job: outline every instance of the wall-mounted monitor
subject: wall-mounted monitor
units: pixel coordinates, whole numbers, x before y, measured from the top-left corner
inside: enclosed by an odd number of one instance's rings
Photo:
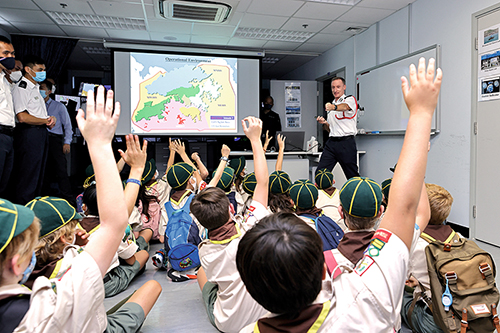
[[[243,135],[240,120],[250,115],[259,116],[260,66],[260,58],[214,55],[178,54],[127,51],[115,50],[114,55],[114,84],[117,101],[121,102],[122,114],[116,133],[121,135],[130,133],[146,135]]]

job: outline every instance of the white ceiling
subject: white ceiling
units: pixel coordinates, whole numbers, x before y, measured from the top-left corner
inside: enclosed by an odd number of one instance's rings
[[[227,21],[220,24],[211,24],[160,18],[157,12],[158,0],[7,0],[0,0],[0,27],[11,34],[29,34],[46,36],[73,37],[82,39],[78,46],[99,44],[104,39],[182,45],[190,45],[240,49],[264,50],[266,55],[279,58],[275,64],[263,64],[263,71],[268,78],[278,78],[286,72],[299,66],[352,36],[354,33],[345,30],[350,27],[360,27],[367,28],[416,0],[362,0],[353,6],[301,0],[212,0],[232,5],[232,11]],[[46,12],[50,11],[79,14],[100,15],[127,18],[144,19],[146,26],[145,30],[124,30],[58,25]],[[237,28],[260,28],[310,32],[314,35],[305,42],[288,42],[239,38],[234,36]],[[110,59],[91,55],[95,62],[108,61],[100,66],[110,66]]]

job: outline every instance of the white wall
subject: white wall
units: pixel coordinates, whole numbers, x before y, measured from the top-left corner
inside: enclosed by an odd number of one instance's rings
[[[445,73],[441,91],[441,133],[431,139],[432,146],[429,156],[426,182],[439,184],[447,189],[455,197],[450,220],[464,226],[469,226],[469,212],[471,208],[469,196],[470,190],[471,100],[471,54],[473,45],[471,35],[471,14],[498,3],[494,0],[419,0],[371,27],[366,31],[349,39],[287,75],[281,79],[312,80],[338,68],[346,67],[347,94],[355,94],[355,73],[364,69],[396,58],[435,44],[441,44],[441,67]],[[360,170],[362,174],[381,182],[393,174],[387,169],[397,161],[403,140],[401,136],[387,137],[357,137],[358,149],[368,152],[360,158]]]

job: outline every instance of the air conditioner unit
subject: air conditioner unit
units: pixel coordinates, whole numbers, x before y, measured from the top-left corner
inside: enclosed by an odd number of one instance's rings
[[[232,9],[231,5],[225,3],[199,0],[158,0],[158,6],[157,8],[159,16],[163,18],[188,21],[194,21],[204,23],[222,23],[228,19]]]

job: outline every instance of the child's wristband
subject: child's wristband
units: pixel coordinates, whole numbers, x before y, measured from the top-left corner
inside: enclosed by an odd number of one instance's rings
[[[126,180],[127,185],[128,183],[132,183],[136,184],[140,186],[142,185],[140,180],[131,178],[130,178]]]

